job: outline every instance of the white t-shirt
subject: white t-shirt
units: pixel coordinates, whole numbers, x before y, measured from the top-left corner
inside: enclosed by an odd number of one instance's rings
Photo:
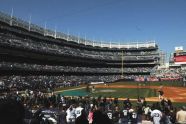
[[[75,110],[76,118],[80,116],[81,115],[81,111],[84,109],[81,107],[77,107]]]
[[[124,109],[123,111],[123,115],[124,117],[128,116],[128,110]]]
[[[147,115],[150,111],[151,113],[151,111],[150,107],[145,107],[144,110],[145,115]]]
[[[75,120],[75,108],[72,108],[72,110],[68,109],[67,110],[66,112],[67,114],[66,118],[67,122],[74,122]]]
[[[161,111],[160,111],[156,109],[151,112],[151,116],[153,119],[153,123],[156,124],[160,124],[160,122],[162,115]]]

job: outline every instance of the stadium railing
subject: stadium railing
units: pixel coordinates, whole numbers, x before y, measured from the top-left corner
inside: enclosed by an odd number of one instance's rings
[[[23,20],[13,16],[11,16],[2,12],[0,12],[0,21],[9,24],[11,26],[15,26],[23,28],[29,31],[35,32],[41,34],[45,36],[50,36],[54,38],[64,39],[68,41],[72,41],[81,44],[88,45],[101,47],[112,48],[125,49],[129,49],[134,48],[132,49],[145,48],[156,48],[157,46],[156,42],[154,41],[140,42],[128,43],[124,44],[116,43],[100,42],[94,41],[89,40],[75,36],[63,33],[54,31],[49,29],[44,28],[37,25],[33,24],[29,22],[23,21]]]

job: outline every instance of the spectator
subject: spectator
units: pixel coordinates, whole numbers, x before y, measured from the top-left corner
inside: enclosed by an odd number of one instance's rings
[[[92,106],[89,112],[88,117],[89,124],[92,124],[93,120],[93,112],[95,111],[94,108],[95,110],[94,106]]]
[[[66,120],[66,116],[65,107],[61,104],[60,103],[59,110],[59,115],[58,113],[59,117],[59,121],[58,119],[59,123],[60,124],[67,124]]]
[[[162,113],[159,109],[159,108],[158,104],[154,104],[153,108],[154,106],[154,108],[152,112],[151,111],[151,116],[153,120],[153,123],[156,124],[160,124],[160,122],[162,117]]]
[[[102,112],[103,110],[102,106],[101,108],[100,106],[93,114],[93,120],[92,124],[112,124],[112,123],[108,116],[106,116],[108,115]]]
[[[74,124],[75,122],[75,109],[73,105],[69,105],[71,106],[68,108],[66,112],[67,114],[66,118],[67,124]]]
[[[81,106],[83,106],[82,103],[79,103],[79,105],[75,110],[76,119],[77,118],[81,115],[81,113],[84,108]]]
[[[24,106],[19,102],[14,99],[7,98],[9,99],[0,100],[0,123],[5,124],[24,124]]]
[[[181,107],[180,109],[176,114],[176,119],[177,123],[181,124],[185,124],[186,122],[186,110],[185,112],[186,108],[185,106]]]
[[[125,101],[124,99],[123,105],[124,103],[124,108],[126,108],[130,109],[132,106],[132,105],[129,98],[128,97]]]
[[[88,122],[87,117],[84,109],[81,110],[81,115],[76,118],[75,123],[76,124],[89,124],[89,120]]]

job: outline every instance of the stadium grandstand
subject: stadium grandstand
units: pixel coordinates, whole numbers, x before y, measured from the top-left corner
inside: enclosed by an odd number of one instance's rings
[[[14,80],[18,80],[24,84],[25,80],[34,78],[33,82],[37,83],[44,79],[46,83],[55,82],[59,83],[68,82],[86,83],[95,82],[113,82],[121,79],[124,80],[135,80],[137,77],[146,75],[146,76],[150,75],[151,71],[159,64],[159,59],[158,45],[153,41],[146,42],[140,43],[121,44],[107,43],[97,42],[88,40],[78,37],[50,30],[9,15],[1,12],[0,15],[0,46],[1,60],[0,64],[1,78],[2,81],[7,82],[10,77]],[[49,82],[46,81],[49,75],[53,80]]]
[[[178,80],[182,79],[181,73],[185,68],[174,67],[164,68],[159,66],[162,61],[160,56],[159,47],[155,41],[130,43],[122,44],[97,42],[44,28],[40,26],[25,21],[13,16],[0,12],[0,99],[0,122],[4,124],[82,124],[151,124],[157,122],[164,124],[173,124],[179,121],[179,118],[175,117],[177,110],[173,105],[171,100],[177,100],[182,102],[186,99],[181,97],[175,98],[175,94],[185,97],[181,93],[176,91],[175,87],[163,87],[162,81]],[[152,86],[144,82],[155,82],[161,82],[161,85]],[[147,104],[147,101],[156,102],[151,105]],[[76,95],[63,95],[69,92]],[[87,94],[81,96],[77,93],[85,93]],[[184,106],[179,111],[186,110]],[[100,96],[104,94],[114,96]],[[123,81],[116,84],[115,81]],[[181,91],[186,89],[179,88]],[[159,91],[159,97],[156,95]],[[124,83],[125,80],[129,85]]]

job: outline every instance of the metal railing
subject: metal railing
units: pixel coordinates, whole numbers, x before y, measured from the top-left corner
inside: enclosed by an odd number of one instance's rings
[[[42,27],[31,23],[23,20],[19,18],[12,16],[9,15],[2,12],[0,12],[0,21],[9,24],[11,26],[15,26],[20,27],[29,31],[36,32],[41,34],[45,36],[49,36],[55,38],[61,39],[65,39],[67,41],[71,41],[75,42],[79,44],[89,45],[95,47],[95,46],[100,47],[112,48],[116,48],[120,49],[122,48],[127,49],[136,48],[134,49],[143,48],[153,48],[157,47],[157,43],[156,45],[155,41],[140,42],[124,43],[126,44],[115,43],[103,42],[93,41],[82,38],[72,35],[67,34],[60,32],[58,32],[48,29]]]

